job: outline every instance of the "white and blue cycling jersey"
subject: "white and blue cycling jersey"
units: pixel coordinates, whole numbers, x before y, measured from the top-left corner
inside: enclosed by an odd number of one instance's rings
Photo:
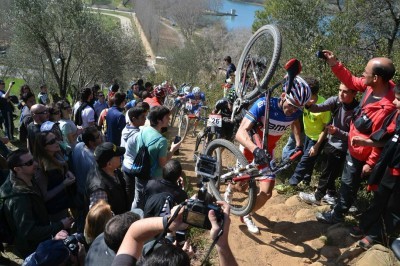
[[[191,112],[196,114],[197,113],[198,113],[200,108],[206,100],[205,95],[202,91],[199,96],[192,93],[190,93],[184,96],[185,99],[190,99],[192,104],[192,107]]]
[[[275,147],[277,142],[284,133],[291,125],[295,120],[297,120],[302,113],[302,111],[298,110],[292,114],[288,116],[285,115],[283,111],[279,105],[279,98],[270,98],[269,123],[268,148],[268,152],[272,153],[272,151]],[[246,113],[245,118],[249,119],[252,123],[256,124],[258,122],[264,126],[265,121],[265,117],[266,97],[261,97],[263,98],[258,99]]]

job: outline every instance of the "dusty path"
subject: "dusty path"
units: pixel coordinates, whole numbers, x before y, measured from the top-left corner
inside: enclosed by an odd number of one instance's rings
[[[349,227],[343,224],[331,226],[317,222],[314,215],[317,210],[328,209],[329,206],[314,207],[299,201],[296,195],[288,198],[283,195],[277,194],[275,190],[273,196],[268,202],[253,218],[261,232],[258,236],[247,232],[246,226],[240,222],[239,217],[231,215],[232,222],[230,230],[229,241],[234,254],[239,264],[252,266],[257,265],[289,266],[294,265],[353,265],[353,262],[339,263],[335,261],[343,253],[347,254],[350,247],[354,245],[356,240],[348,235]],[[188,136],[181,147],[180,154],[177,158],[181,161],[186,175],[189,179],[194,188],[198,180],[194,171],[193,151],[195,138]],[[353,257],[361,253],[361,249],[355,249],[351,255]],[[170,129],[172,137],[175,129]],[[325,234],[329,236],[327,241]]]

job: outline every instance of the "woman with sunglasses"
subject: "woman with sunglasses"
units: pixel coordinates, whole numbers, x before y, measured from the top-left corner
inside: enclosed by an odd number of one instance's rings
[[[63,141],[73,150],[77,142],[77,137],[81,132],[82,130],[78,128],[70,118],[71,118],[72,112],[72,107],[71,107],[69,102],[65,100],[62,100],[56,103],[56,105],[60,111],[60,115],[59,126],[60,128],[62,133]]]
[[[68,216],[68,208],[71,207],[72,197],[69,196],[67,190],[71,190],[71,185],[75,183],[75,177],[68,169],[67,162],[64,160],[59,143],[55,134],[49,131],[42,132],[37,135],[35,143],[34,156],[39,165],[39,173],[37,176],[37,180],[46,201],[46,207],[51,221],[58,221],[62,218]]]

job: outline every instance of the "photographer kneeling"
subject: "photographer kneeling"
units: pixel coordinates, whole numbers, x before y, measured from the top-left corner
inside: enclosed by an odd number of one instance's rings
[[[171,222],[171,218],[167,216],[163,217],[156,217],[148,218],[137,221],[131,225],[123,241],[113,262],[112,266],[129,265],[136,265],[137,260],[142,265],[150,265],[156,262],[162,262],[166,265],[190,265],[190,260],[188,256],[185,252],[178,248],[168,244],[164,244],[156,250],[146,257],[141,257],[143,245],[148,240],[165,231],[168,224],[170,224],[168,228],[171,231],[183,230],[187,228],[187,224],[183,222],[183,217],[185,208],[181,208],[175,219]],[[218,236],[222,228],[223,232],[216,243],[217,250],[221,266],[227,265],[233,266],[237,264],[229,246],[228,240],[229,228],[231,221],[229,215],[230,211],[229,204],[218,200],[217,204],[221,206],[223,211],[223,229],[217,220],[217,216],[214,210],[208,211],[208,218],[211,222],[210,239],[215,240]],[[174,215],[179,206],[175,206],[171,212]]]

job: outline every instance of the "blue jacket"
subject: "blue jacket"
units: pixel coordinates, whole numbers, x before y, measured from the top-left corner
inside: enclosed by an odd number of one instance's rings
[[[122,131],[125,127],[126,126],[126,122],[125,117],[121,111],[121,109],[115,106],[114,106],[110,108],[109,109],[106,117],[107,131],[107,141],[110,142],[114,143],[115,145],[120,146],[121,141],[121,137]]]

